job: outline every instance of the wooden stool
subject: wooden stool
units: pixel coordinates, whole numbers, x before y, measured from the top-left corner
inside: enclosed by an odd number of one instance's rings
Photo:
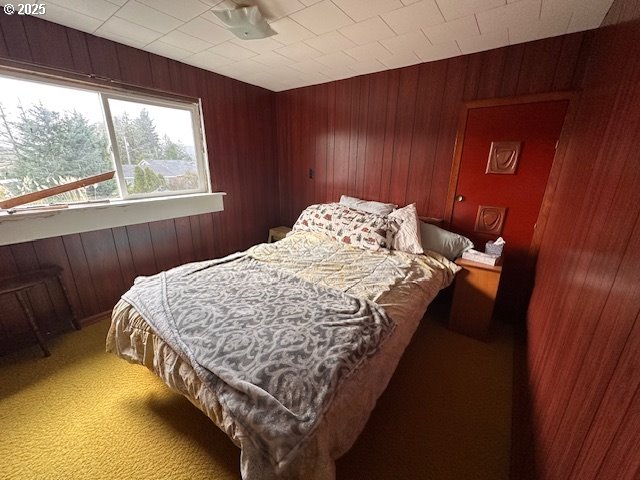
[[[44,284],[51,279],[57,279],[61,288],[71,313],[71,323],[76,330],[81,329],[75,316],[61,277],[62,268],[58,267],[50,267],[26,273],[0,279],[0,296],[7,294],[15,294],[23,310],[30,327],[34,334],[43,352],[45,357],[50,355],[43,336],[36,321],[28,296],[28,290],[40,284]]]

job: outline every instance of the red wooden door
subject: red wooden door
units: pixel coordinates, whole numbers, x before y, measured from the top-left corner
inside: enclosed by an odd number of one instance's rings
[[[501,235],[506,241],[503,273],[496,307],[498,314],[523,315],[526,311],[533,271],[528,266],[529,250],[536,222],[568,106],[569,100],[552,101],[472,108],[468,112],[451,221],[452,229],[464,233],[474,241],[477,249],[483,251],[486,241],[497,239],[498,233],[482,233],[479,229],[489,230],[498,224],[501,214],[503,221]],[[520,150],[514,173],[487,173],[492,142],[516,142],[505,146],[493,166],[493,171],[508,172],[510,164],[509,148],[519,145]]]

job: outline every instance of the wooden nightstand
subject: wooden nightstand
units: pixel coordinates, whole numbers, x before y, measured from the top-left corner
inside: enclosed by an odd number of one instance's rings
[[[286,234],[293,230],[289,227],[283,226],[275,227],[269,230],[268,243],[271,243],[285,238]]]
[[[493,314],[494,305],[503,266],[492,266],[459,258],[455,263],[463,268],[456,276],[452,305],[449,321],[449,328],[465,335],[479,339],[485,338],[489,330]]]

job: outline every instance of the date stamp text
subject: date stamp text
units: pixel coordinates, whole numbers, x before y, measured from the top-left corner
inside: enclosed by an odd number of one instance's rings
[[[11,4],[8,3],[4,5],[3,10],[5,14],[10,15],[16,14],[19,15],[44,15],[46,12],[46,5],[41,3]]]

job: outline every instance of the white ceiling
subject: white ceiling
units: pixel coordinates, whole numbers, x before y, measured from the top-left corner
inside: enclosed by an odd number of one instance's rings
[[[613,0],[238,0],[47,0],[45,19],[276,91],[280,91],[499,47],[599,27]],[[257,3],[278,35],[263,40],[240,40],[227,31],[211,11]]]

